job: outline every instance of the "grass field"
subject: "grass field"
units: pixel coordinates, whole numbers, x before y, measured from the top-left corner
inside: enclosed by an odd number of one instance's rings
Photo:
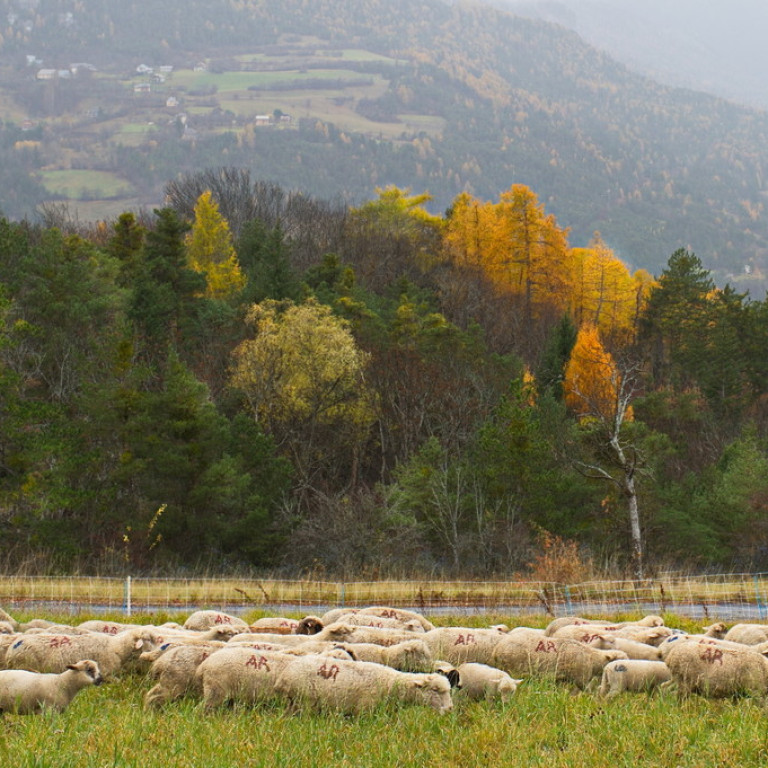
[[[109,172],[90,170],[54,170],[41,172],[42,182],[47,190],[53,194],[76,200],[87,198],[106,198],[127,197],[133,194],[132,186],[126,181],[115,174]]]
[[[108,766],[201,768],[247,766],[314,766],[340,768],[516,766],[556,768],[613,768],[652,765],[698,768],[705,765],[746,768],[768,764],[768,735],[762,703],[751,699],[713,701],[695,697],[680,702],[672,692],[652,696],[627,694],[605,703],[592,693],[572,693],[566,687],[542,680],[527,680],[508,704],[456,700],[453,712],[443,717],[426,708],[385,705],[368,714],[350,718],[332,713],[293,712],[277,701],[253,707],[236,706],[207,714],[194,699],[175,702],[158,711],[144,711],[143,696],[152,683],[136,673],[81,692],[64,713],[22,717],[6,714],[0,726],[0,764],[22,768],[100,768]]]

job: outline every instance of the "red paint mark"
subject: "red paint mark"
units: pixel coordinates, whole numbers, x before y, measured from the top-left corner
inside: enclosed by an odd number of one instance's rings
[[[721,649],[708,646],[701,656],[701,659],[712,665],[719,663],[722,667],[723,663],[723,652]]]
[[[535,649],[536,652],[553,653],[557,653],[557,647],[554,641],[547,641],[541,640],[538,644]]]
[[[231,620],[232,621],[230,617],[217,614],[215,619],[215,623],[218,624],[231,624]]]
[[[51,639],[49,643],[50,647],[57,648],[62,646],[71,645],[71,639],[66,636],[58,636]]]
[[[318,670],[317,675],[326,680],[332,679],[331,680],[335,681],[340,669],[335,663],[329,667],[324,663]]]
[[[454,644],[455,645],[472,645],[476,644],[475,636],[469,632],[466,636],[464,634],[460,634]]]
[[[252,667],[255,669],[260,670],[265,669],[266,671],[270,671],[268,660],[264,656],[260,656],[252,655],[246,663],[245,667]]]

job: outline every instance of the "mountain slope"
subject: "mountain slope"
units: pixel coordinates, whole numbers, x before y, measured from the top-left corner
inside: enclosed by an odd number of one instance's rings
[[[168,0],[159,9],[148,3],[79,0],[74,11],[66,0],[48,0],[46,13],[22,35],[4,30],[0,61],[11,62],[30,50],[47,61],[92,60],[106,73],[146,64],[215,58],[221,67],[243,66],[233,57],[244,52],[263,57],[280,49],[288,66],[310,75],[329,65],[365,72],[377,88],[364,99],[341,82],[337,99],[348,104],[351,114],[367,121],[366,135],[313,114],[313,91],[308,91],[297,130],[263,133],[249,139],[247,117],[230,130],[200,131],[195,141],[183,143],[177,131],[156,132],[146,142],[114,148],[100,156],[95,143],[80,160],[124,176],[160,199],[162,183],[177,173],[195,167],[236,164],[250,167],[255,175],[323,197],[343,196],[355,203],[373,195],[375,187],[393,183],[433,193],[435,211],[444,210],[461,190],[492,200],[514,183],[528,184],[570,233],[573,245],[585,245],[595,229],[632,266],[658,272],[675,248],[691,247],[720,281],[736,279],[758,291],[768,270],[768,231],[764,206],[768,160],[768,119],[764,114],[699,93],[662,86],[635,74],[560,26],[515,16],[479,3],[432,0],[279,0],[247,2]],[[15,28],[44,4],[32,0],[4,0],[0,13],[17,13]],[[218,89],[209,96],[219,109],[235,108]],[[441,128],[422,132],[418,125],[437,119]],[[350,62],[351,50],[367,52],[364,61]],[[416,128],[405,130],[411,115]]]

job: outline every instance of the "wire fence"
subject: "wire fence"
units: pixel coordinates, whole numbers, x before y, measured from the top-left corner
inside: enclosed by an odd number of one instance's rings
[[[239,614],[258,611],[266,613],[316,613],[340,606],[389,605],[432,613],[609,616],[628,612],[667,613],[710,620],[768,619],[768,573],[686,576],[662,575],[651,580],[596,581],[569,585],[553,582],[412,580],[355,582],[237,578],[49,577],[0,575],[0,608],[28,614],[135,613],[185,613],[208,608]]]

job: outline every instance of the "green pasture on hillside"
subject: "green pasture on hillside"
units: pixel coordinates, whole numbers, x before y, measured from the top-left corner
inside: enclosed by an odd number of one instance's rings
[[[102,171],[88,170],[53,170],[41,172],[42,183],[51,194],[75,200],[87,198],[104,198],[127,197],[133,194],[133,189],[131,184],[114,173]]]

